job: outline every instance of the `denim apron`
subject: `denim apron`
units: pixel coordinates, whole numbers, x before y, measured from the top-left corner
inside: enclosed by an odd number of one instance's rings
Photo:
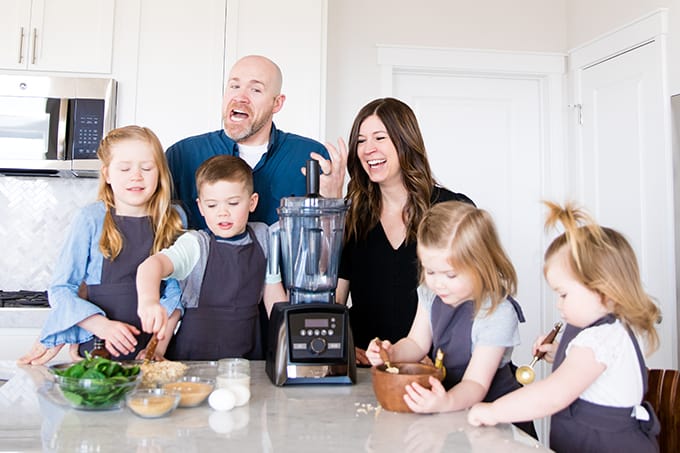
[[[101,280],[100,284],[87,286],[88,300],[102,309],[108,319],[127,323],[134,326],[141,331],[141,322],[137,313],[137,300],[136,279],[137,267],[149,256],[153,246],[154,235],[149,217],[133,217],[112,215],[113,220],[123,239],[123,246],[121,252],[113,261],[108,259],[103,260]],[[116,360],[128,360],[135,359],[137,354],[145,348],[150,338],[150,334],[142,333],[136,336],[137,344],[133,353],[112,357]],[[79,352],[82,357],[85,351],[91,351],[94,347],[94,339],[79,345]]]
[[[472,343],[471,332],[474,321],[474,301],[467,301],[455,307],[444,303],[440,298],[436,297],[432,304],[431,317],[433,340],[433,352],[440,348],[444,353],[444,365],[446,369],[446,377],[443,382],[444,387],[448,390],[460,382],[463,377],[472,356]],[[497,370],[483,402],[492,402],[504,395],[521,387],[515,378],[509,363]],[[537,436],[532,421],[515,423],[516,426],[536,438]],[[520,306],[512,297],[508,296],[507,299],[513,306],[520,322],[526,322]]]
[[[579,398],[566,408],[551,416],[550,441],[550,448],[558,452],[577,452],[617,453],[622,451],[641,452],[658,452],[659,448],[656,437],[660,430],[660,424],[650,404],[646,402],[641,403],[649,414],[649,421],[638,420],[632,415],[635,407],[614,407],[595,404]],[[566,346],[582,330],[567,324],[556,353],[553,365],[553,371],[559,367],[566,357]],[[648,373],[638,342],[629,328],[628,332],[636,352],[643,381],[643,395],[646,394]],[[586,328],[614,322],[616,318],[610,314],[598,320]]]
[[[200,293],[198,306],[194,308],[186,308],[179,330],[172,339],[167,352],[167,357],[174,360],[214,360],[230,357],[241,357],[252,358],[259,340],[259,318],[258,305],[264,283],[266,266],[266,258],[251,228],[247,226],[247,231],[252,241],[244,246],[218,240],[211,234],[208,258]]]

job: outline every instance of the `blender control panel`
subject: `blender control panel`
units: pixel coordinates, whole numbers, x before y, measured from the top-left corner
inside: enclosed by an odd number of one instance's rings
[[[290,356],[293,361],[309,359],[313,360],[324,359],[343,359],[345,335],[345,315],[341,312],[304,312],[302,313],[290,313],[288,320],[288,330],[290,337]]]

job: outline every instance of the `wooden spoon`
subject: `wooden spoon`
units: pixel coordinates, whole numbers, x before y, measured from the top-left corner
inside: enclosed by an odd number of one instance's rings
[[[379,348],[379,354],[386,366],[386,371],[393,374],[398,374],[399,371],[397,367],[391,366],[388,352],[382,347],[382,342],[377,336],[374,340],[376,344]]]
[[[154,356],[158,341],[156,334],[153,334],[145,350],[145,358],[143,363],[146,364],[151,360],[152,360]]]

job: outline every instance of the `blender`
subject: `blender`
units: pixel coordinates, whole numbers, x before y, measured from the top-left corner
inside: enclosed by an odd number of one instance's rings
[[[268,342],[266,356],[266,371],[272,382],[279,386],[293,384],[352,384],[356,382],[355,352],[349,322],[349,314],[346,305],[334,303],[338,268],[342,246],[345,217],[348,206],[343,199],[324,198],[318,195],[319,179],[319,166],[317,160],[309,160],[306,167],[307,181],[307,195],[303,197],[287,197],[280,200],[278,229],[275,225],[270,232],[269,270],[275,272],[280,267],[284,284],[289,294],[289,301],[274,304],[270,317]]]

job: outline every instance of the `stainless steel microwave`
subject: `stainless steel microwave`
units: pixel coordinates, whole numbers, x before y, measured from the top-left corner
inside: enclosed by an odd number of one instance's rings
[[[117,83],[114,79],[91,78],[73,78],[42,76],[0,75],[0,175],[29,175],[97,177],[100,165],[96,152],[101,140],[115,125]]]

